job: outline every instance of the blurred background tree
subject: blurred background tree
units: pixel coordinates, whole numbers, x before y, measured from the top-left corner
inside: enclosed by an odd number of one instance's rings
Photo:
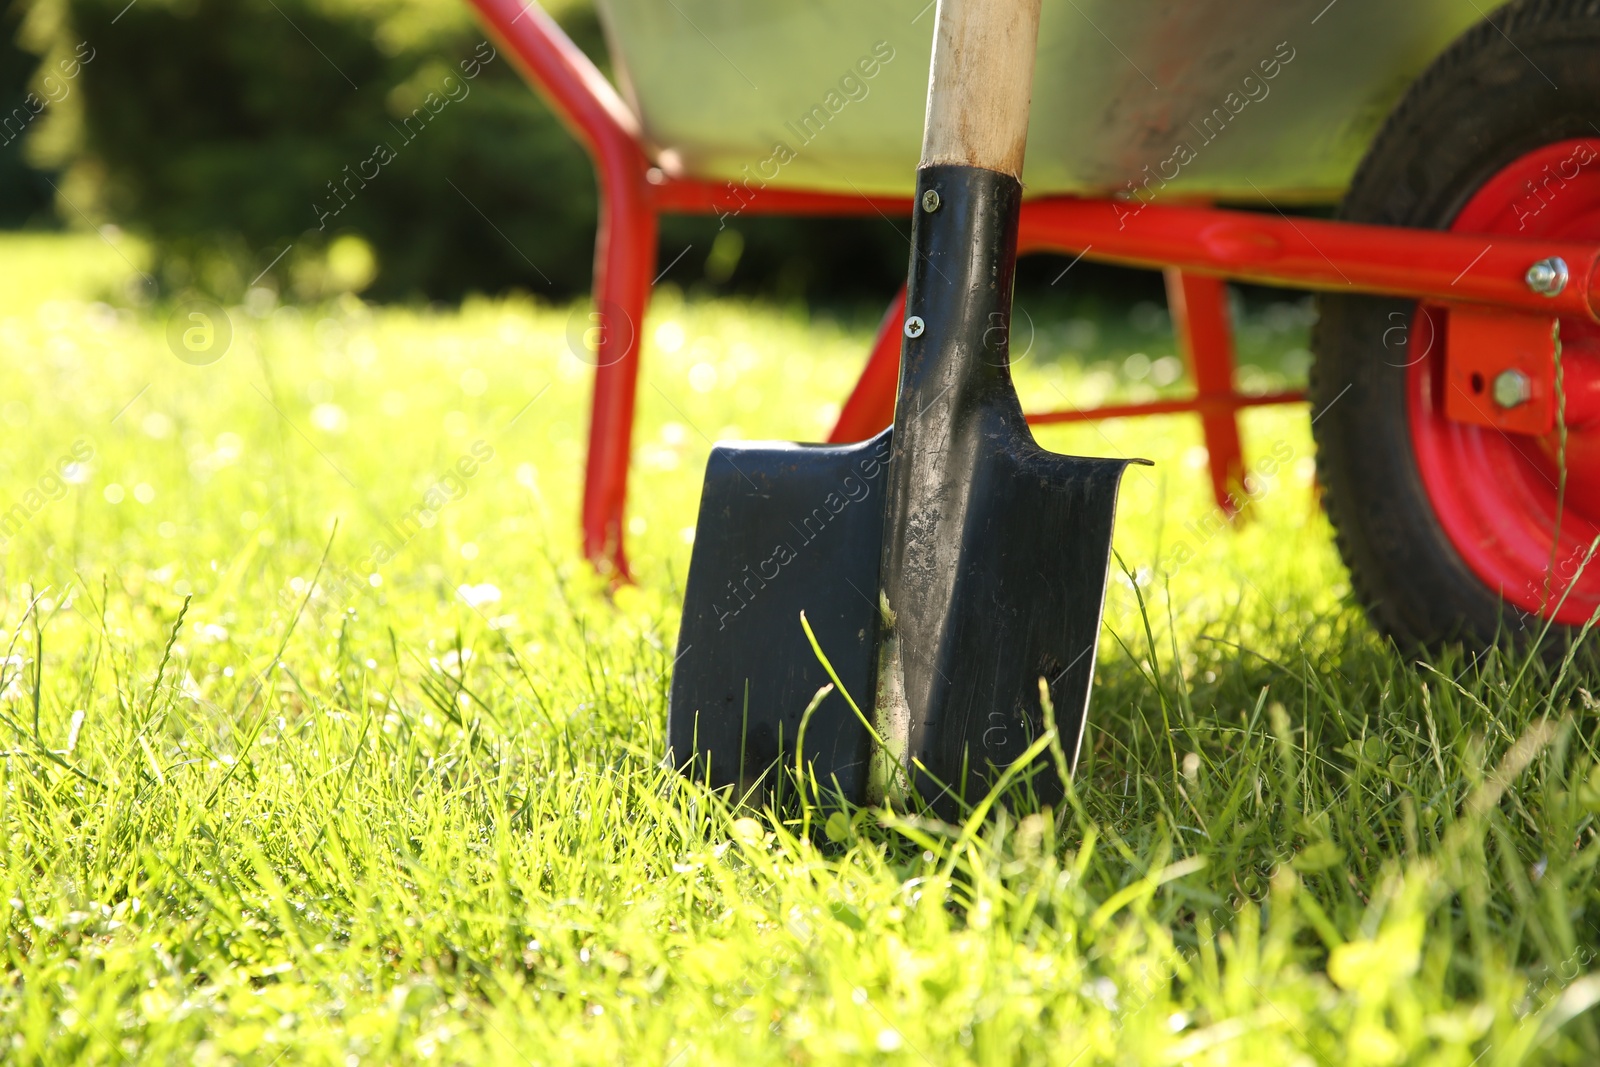
[[[568,299],[589,286],[596,207],[593,172],[583,152],[502,53],[408,143],[399,124],[482,46],[485,35],[461,0],[51,0],[13,0],[0,59],[0,125],[8,111],[28,118],[24,135],[0,147],[0,226],[115,223],[149,241],[164,291],[198,290],[233,299],[253,282],[304,298],[354,288],[375,299],[455,299],[469,292],[527,291],[553,299]],[[663,267],[685,248],[668,281],[793,298],[887,296],[905,272],[905,241],[881,221],[748,219],[720,236],[712,219],[666,220],[661,243]],[[600,26],[589,0],[548,0],[544,6],[602,68],[608,65]],[[320,212],[339,204],[331,187],[357,171],[382,142],[396,153],[376,180],[352,186],[343,209],[319,228]],[[87,59],[69,79],[63,73],[77,56]],[[46,102],[35,118],[27,97]]]
[[[7,143],[0,145],[0,227],[11,229],[55,226],[53,195],[48,175],[24,162],[21,137],[0,133]],[[0,103],[6,111],[0,113],[0,123],[14,108],[24,107],[39,60],[38,56],[23,47],[18,39],[24,8],[20,3],[0,10]]]

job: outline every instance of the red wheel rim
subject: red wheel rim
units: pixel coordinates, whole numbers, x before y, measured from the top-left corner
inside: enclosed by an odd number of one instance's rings
[[[1561,451],[1558,432],[1542,437],[1504,434],[1500,430],[1450,421],[1443,414],[1444,315],[1436,309],[1420,308],[1413,322],[1409,348],[1408,397],[1412,442],[1423,484],[1442,529],[1469,568],[1514,608],[1568,625],[1582,625],[1600,608],[1600,552],[1586,569],[1582,562],[1600,531],[1600,423],[1568,428],[1565,452],[1566,488],[1560,493]],[[1592,240],[1600,244],[1600,140],[1574,140],[1550,145],[1521,157],[1494,176],[1467,203],[1449,229],[1459,232]],[[1584,319],[1560,319],[1564,379],[1600,368],[1600,327]]]

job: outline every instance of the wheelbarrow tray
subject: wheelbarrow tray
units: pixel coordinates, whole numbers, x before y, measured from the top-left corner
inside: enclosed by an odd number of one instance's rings
[[[1341,196],[1368,144],[1402,92],[1456,36],[1484,15],[1471,0],[1192,0],[1044,0],[1024,179],[1030,194],[1111,195],[1154,174],[1166,195],[1244,201],[1331,203]],[[677,176],[840,193],[907,195],[911,190],[925,105],[934,5],[927,0],[815,0],[597,0],[619,81],[664,169]]]

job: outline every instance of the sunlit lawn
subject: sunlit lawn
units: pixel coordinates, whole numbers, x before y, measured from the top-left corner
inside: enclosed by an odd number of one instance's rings
[[[785,816],[726,811],[660,767],[667,678],[705,455],[720,437],[820,438],[859,368],[875,317],[660,296],[647,323],[629,538],[639,584],[608,597],[575,552],[590,367],[567,347],[571,308],[507,299],[442,310],[368,307],[352,296],[317,307],[281,307],[263,291],[231,311],[232,347],[207,367],[180,362],[167,345],[168,306],[130,304],[136,245],[45,236],[0,239],[0,521],[4,640],[0,778],[1,1059],[17,1062],[377,1063],[408,1062],[1283,1064],[1597,1062],[1595,949],[1600,946],[1594,704],[1579,673],[1511,659],[1415,665],[1383,647],[1360,618],[1312,493],[1313,456],[1303,408],[1261,409],[1245,416],[1249,461],[1275,457],[1251,522],[1236,534],[1214,522],[1197,427],[1189,420],[1123,421],[1042,434],[1051,448],[1156,459],[1126,481],[1097,687],[1074,798],[1064,809],[954,827],[877,810],[833,819],[806,840]],[[1159,308],[1042,311],[1018,384],[1034,409],[1183,389]],[[1304,374],[1305,308],[1255,307],[1242,324],[1251,383],[1267,387]]]

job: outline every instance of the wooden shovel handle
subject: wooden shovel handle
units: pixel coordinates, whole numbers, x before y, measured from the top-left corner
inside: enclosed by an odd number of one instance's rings
[[[921,166],[951,164],[981,167],[1020,179],[1026,141],[1041,0],[938,0]]]

